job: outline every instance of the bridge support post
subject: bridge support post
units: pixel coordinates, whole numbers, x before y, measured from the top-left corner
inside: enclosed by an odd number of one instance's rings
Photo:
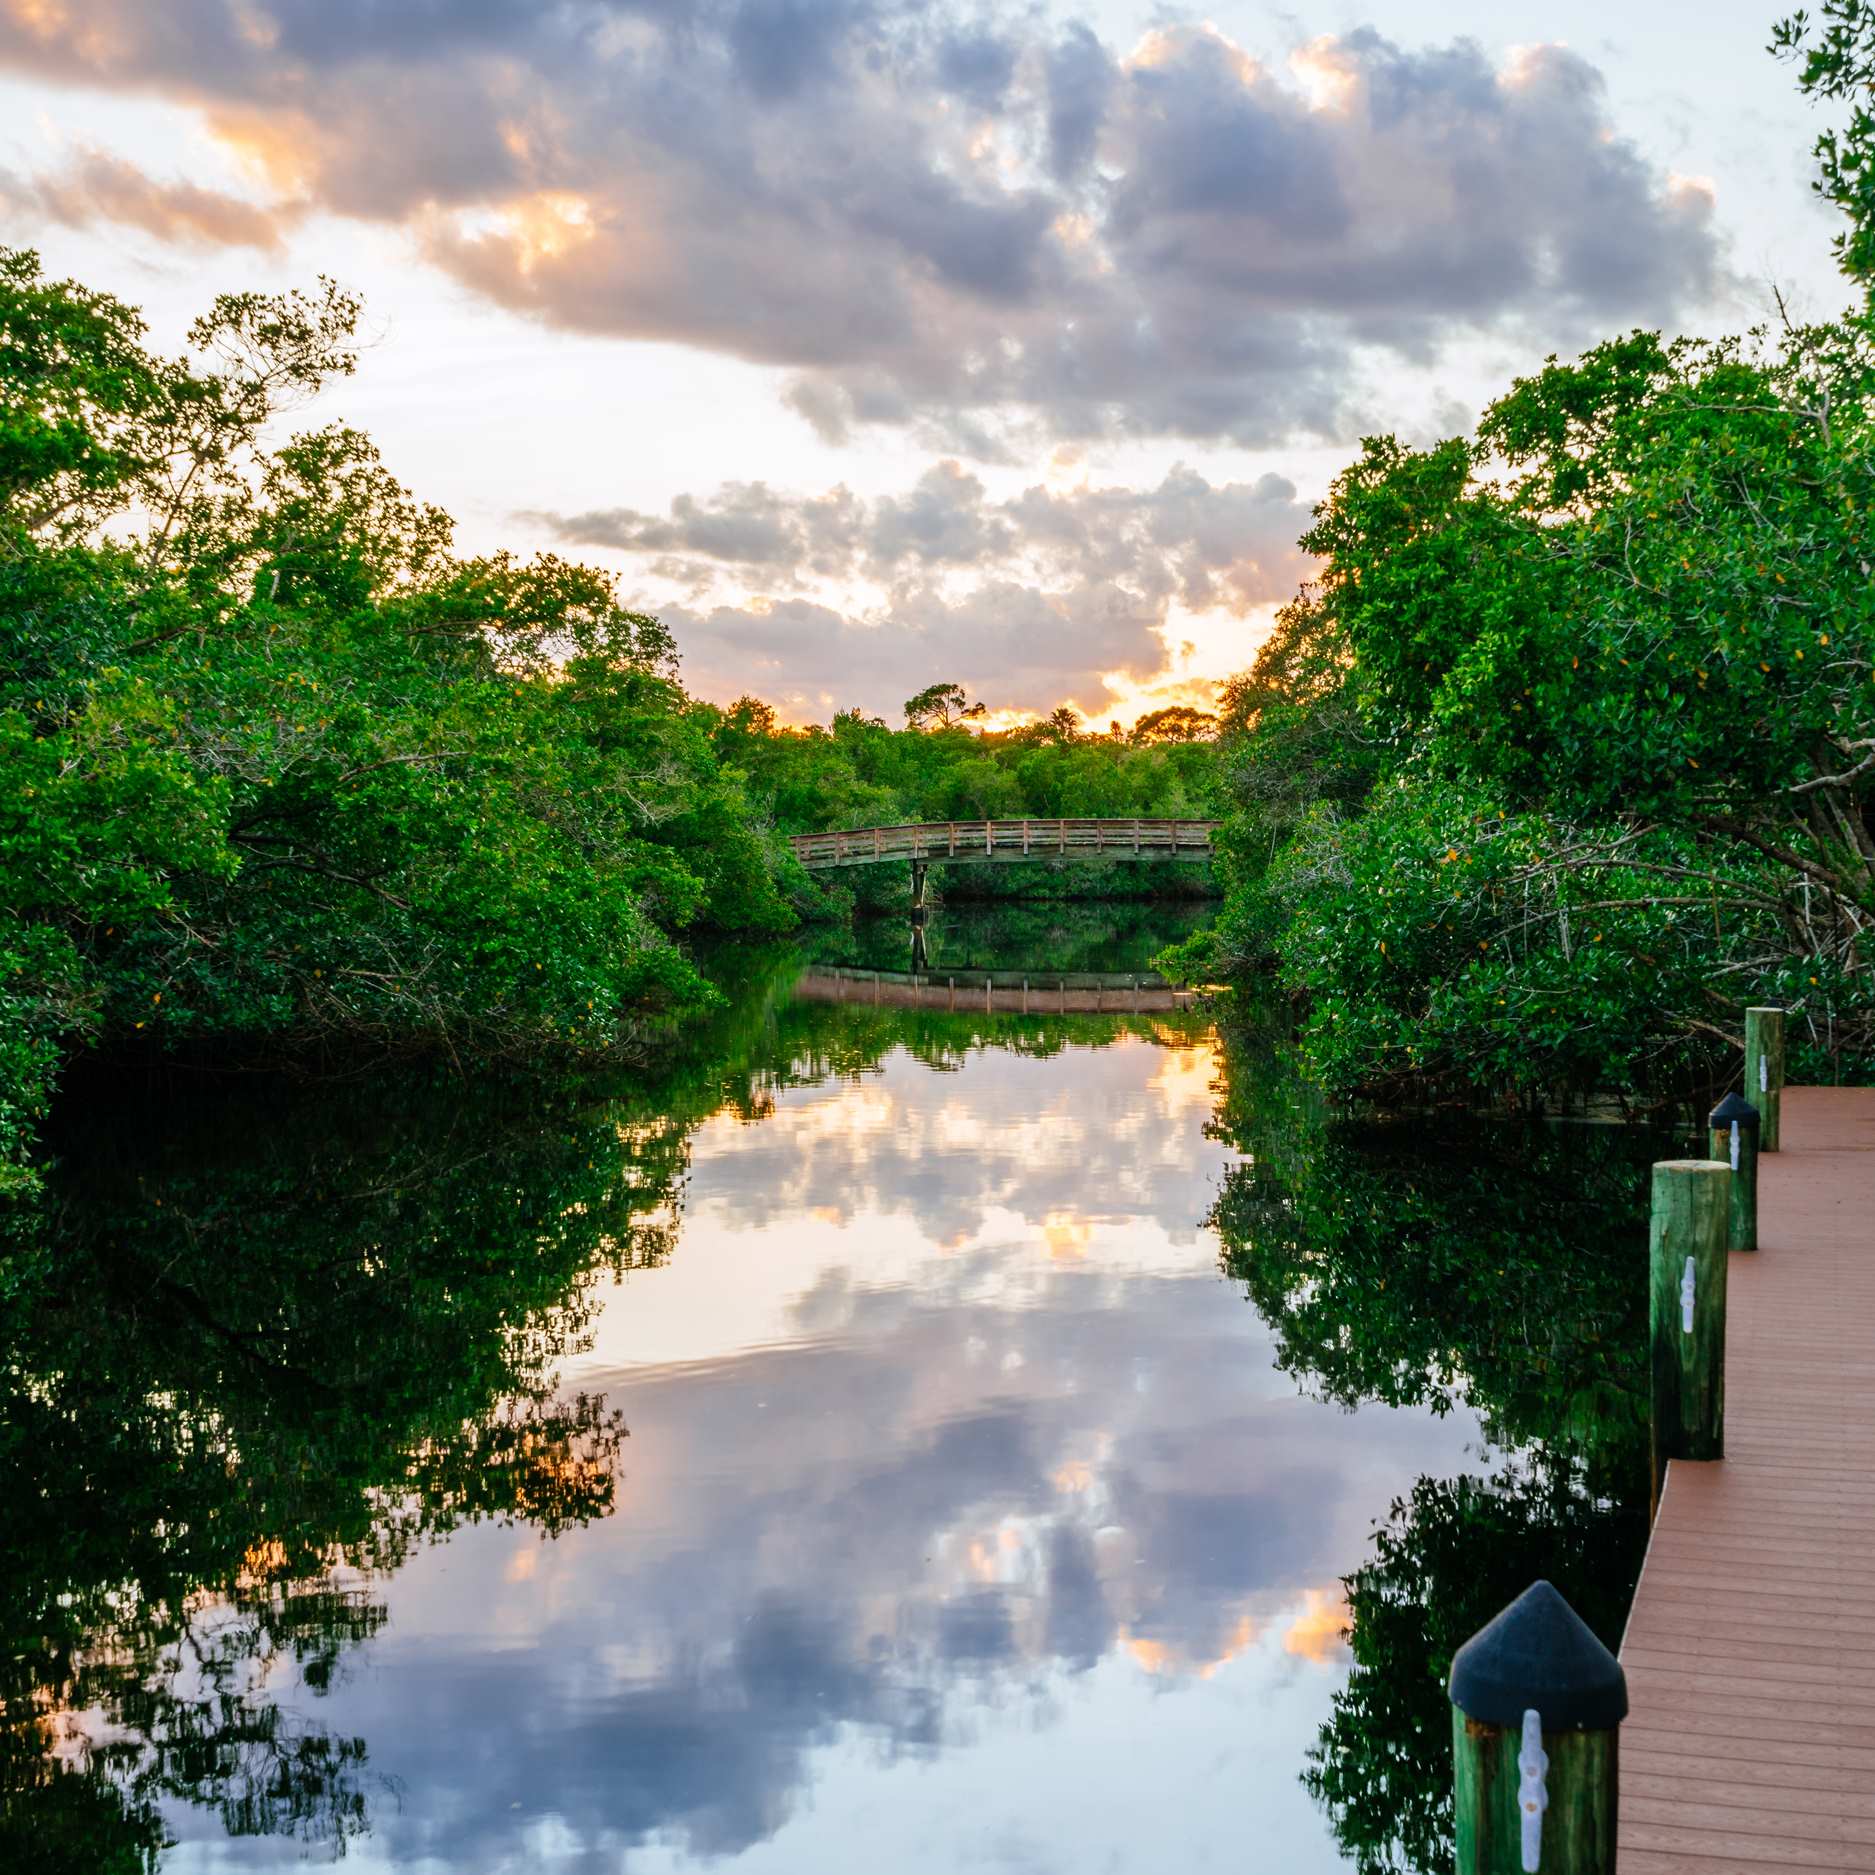
[[[926,886],[928,866],[924,860],[914,859],[911,863],[911,908],[914,914],[922,914],[926,905]]]

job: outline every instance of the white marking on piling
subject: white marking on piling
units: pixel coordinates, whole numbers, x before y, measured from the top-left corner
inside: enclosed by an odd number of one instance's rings
[[[1692,1334],[1694,1322],[1695,1284],[1695,1258],[1689,1254],[1685,1260],[1680,1290],[1683,1332],[1688,1335]]]
[[[1521,1748],[1517,1762],[1521,1778],[1518,1796],[1522,1830],[1522,1868],[1526,1875],[1536,1875],[1540,1868],[1542,1823],[1548,1800],[1545,1778],[1550,1760],[1542,1749],[1540,1713],[1535,1709],[1526,1709],[1523,1715]]]

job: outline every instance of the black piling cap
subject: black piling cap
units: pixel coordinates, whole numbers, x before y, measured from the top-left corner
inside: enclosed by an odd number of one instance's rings
[[[1729,1094],[1710,1112],[1709,1127],[1714,1130],[1726,1130],[1736,1122],[1742,1129],[1755,1130],[1760,1127],[1760,1114],[1756,1108],[1735,1092]]]
[[[1541,1579],[1460,1648],[1451,1664],[1450,1700],[1473,1721],[1507,1727],[1520,1725],[1525,1709],[1538,1709],[1544,1731],[1614,1729],[1629,1712],[1625,1677],[1620,1664],[1548,1581]]]

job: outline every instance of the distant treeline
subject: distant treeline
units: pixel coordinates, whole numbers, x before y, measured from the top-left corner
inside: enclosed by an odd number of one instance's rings
[[[984,706],[970,703],[959,686],[942,683],[906,701],[904,729],[856,710],[837,713],[828,727],[783,728],[768,705],[746,697],[725,712],[697,704],[719,757],[737,776],[764,821],[787,833],[916,822],[1025,817],[1209,817],[1217,810],[1215,718],[1179,706],[1145,716],[1130,732],[1089,733],[1065,707],[1041,723],[995,732],[973,727]],[[938,888],[949,896],[1032,896],[1057,891],[1083,896],[1156,894],[1182,897],[1209,888],[1204,869],[1170,863],[1100,869],[1070,863],[1055,877],[1028,867],[1010,875],[976,867],[942,873]],[[822,877],[826,891],[871,903],[905,894],[903,868]]]
[[[829,727],[785,728],[768,705],[746,697],[724,712],[699,704],[720,757],[737,770],[764,815],[786,833],[926,821],[1034,816],[1202,816],[1213,808],[1215,717],[1185,707],[1166,708],[1142,719],[1131,732],[1088,733],[1072,710],[1063,708],[1039,723],[999,732],[974,727],[985,706],[969,702],[959,685],[939,684],[906,701],[902,730],[857,710],[838,712]]]
[[[1209,753],[1195,712],[1165,711],[1137,737],[1085,735],[1066,711],[1034,730],[978,736],[963,694],[940,683],[910,701],[902,729],[850,711],[823,730],[786,729],[759,703],[721,711],[686,695],[669,632],[618,603],[609,574],[552,557],[459,556],[448,517],[398,484],[363,434],[334,426],[273,444],[278,418],[353,366],[358,303],[328,281],[310,293],[223,295],[192,329],[183,358],[156,355],[135,310],[108,295],[45,276],[32,252],[0,249],[0,1192],[32,1189],[31,1147],[62,1061],[81,1047],[211,1055],[255,1063],[363,1047],[480,1057],[613,1056],[641,1045],[647,1024],[713,1000],[685,945],[694,933],[776,933],[851,903],[820,891],[793,862],[785,832],[882,819],[998,813],[1199,813],[1208,799]]]

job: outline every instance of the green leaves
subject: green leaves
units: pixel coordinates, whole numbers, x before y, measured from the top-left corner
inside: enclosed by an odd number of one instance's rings
[[[362,433],[337,424],[263,448],[262,431],[295,401],[350,370],[357,302],[327,282],[313,295],[225,296],[191,332],[192,357],[168,362],[144,351],[138,316],[109,297],[43,279],[32,255],[0,257],[0,950],[14,1041],[0,1047],[0,1163],[15,1188],[60,1049],[86,1044],[212,1050],[250,1061],[312,1046],[597,1059],[640,1050],[649,1021],[715,1000],[675,939],[687,927],[774,931],[792,922],[790,858],[764,830],[675,680],[675,647],[659,622],[620,606],[611,575],[549,556],[457,558],[449,517],[403,488]]]
[[[1813,147],[1818,166],[1814,189],[1843,213],[1850,225],[1834,239],[1843,272],[1875,292],[1875,123],[1868,101],[1875,84],[1875,9],[1865,0],[1823,0],[1817,22],[1802,8],[1776,25],[1770,50],[1799,64],[1798,87],[1808,96],[1834,101],[1850,100],[1852,106],[1846,127],[1822,131]]]
[[[952,682],[940,682],[928,686],[904,704],[906,727],[913,729],[950,729],[964,720],[983,717],[988,707],[981,702],[969,700],[962,686]]]
[[[1274,950],[1308,1009],[1305,1039],[1319,1070],[1338,1088],[1397,1095],[1415,1080],[1469,1093],[1700,1091],[1730,1068],[1722,1051],[1741,1005],[1788,984],[1835,1072],[1875,1055],[1869,932],[1875,902],[1875,599],[1868,517],[1875,502],[1870,406],[1875,350],[1857,327],[1791,329],[1782,349],[1627,336],[1520,382],[1484,416],[1478,440],[1419,452],[1381,438],[1336,483],[1307,542],[1326,564],[1231,698],[1234,820],[1222,844],[1232,885],[1223,950],[1242,969]],[[1449,848],[1463,855],[1465,889],[1448,896],[1438,873]],[[1569,920],[1592,909],[1602,937],[1585,945]]]

